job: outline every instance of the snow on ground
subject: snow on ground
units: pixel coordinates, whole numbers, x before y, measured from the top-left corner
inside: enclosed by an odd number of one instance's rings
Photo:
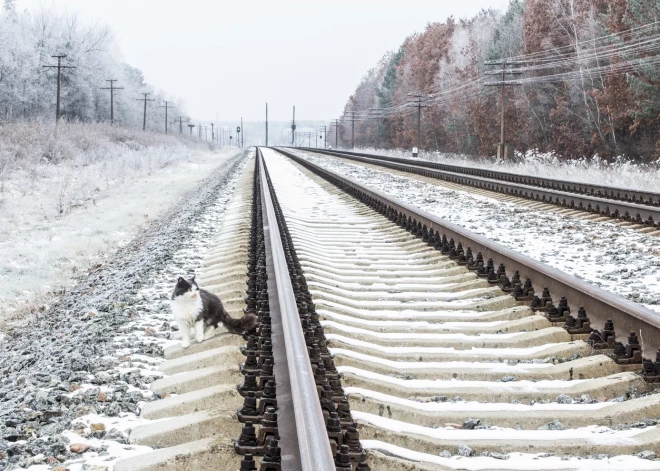
[[[444,450],[437,455],[421,453],[378,440],[362,440],[361,445],[368,450],[379,451],[389,455],[403,458],[413,461],[418,461],[438,464],[448,469],[481,471],[486,469],[491,470],[526,471],[555,469],[560,470],[601,471],[660,470],[660,463],[635,456],[604,456],[598,455],[589,457],[549,456],[549,454],[497,453],[492,453],[468,459],[464,456],[456,455],[452,456],[449,451]]]
[[[198,268],[206,250],[211,247],[225,209],[232,195],[245,159],[237,158],[213,172],[202,185],[190,192],[159,220],[124,247],[103,266],[92,272],[25,329],[15,328],[0,343],[0,469],[39,471],[63,463],[69,471],[111,471],[116,460],[152,450],[148,447],[128,444],[128,434],[132,428],[148,421],[137,416],[142,403],[160,398],[149,389],[152,382],[165,375],[157,369],[162,360],[162,348],[174,342],[174,326],[168,302],[176,277],[193,273]]]
[[[314,163],[337,172],[468,229],[517,251],[640,304],[660,313],[660,239],[642,234],[610,222],[595,222],[576,217],[562,215],[552,211],[541,211],[464,191],[450,189],[421,181],[414,177],[394,175],[388,171],[370,168],[344,160],[300,151],[295,152]]]
[[[76,275],[108,259],[116,250],[134,237],[139,229],[159,217],[188,191],[196,186],[210,173],[238,153],[236,149],[213,149],[206,145],[182,139],[138,131],[87,125],[64,126],[56,138],[48,133],[52,130],[47,128],[42,142],[17,125],[12,134],[6,129],[0,135],[0,164],[12,165],[9,170],[0,168],[0,292],[0,325],[7,317],[20,316],[27,311],[34,312],[48,303],[54,293],[71,285]],[[35,156],[51,154],[55,145],[48,139],[55,139],[59,146],[58,162],[39,160]],[[18,163],[11,160],[9,155],[21,155]]]
[[[419,158],[425,160],[451,165],[456,165],[474,168],[481,168],[525,175],[538,176],[556,179],[624,188],[643,190],[654,192],[660,192],[660,159],[648,164],[638,164],[624,157],[620,157],[611,162],[596,156],[590,159],[583,158],[569,160],[561,159],[552,152],[544,153],[529,151],[524,154],[517,154],[515,159],[511,161],[504,161],[493,158],[480,158],[463,155],[432,152],[420,152]],[[355,151],[404,158],[413,158],[409,150],[394,149],[389,150],[369,148],[356,148]]]

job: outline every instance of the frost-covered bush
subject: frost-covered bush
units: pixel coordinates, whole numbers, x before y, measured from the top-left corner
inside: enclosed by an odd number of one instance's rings
[[[50,122],[34,121],[0,125],[0,212],[8,192],[27,198],[38,198],[45,217],[66,214],[73,208],[93,200],[95,194],[136,175],[152,173],[182,159],[188,158],[192,152],[210,149],[209,145],[189,136],[174,134],[168,135],[97,123],[61,123],[57,126]]]
[[[506,161],[493,158],[481,158],[464,155],[440,153],[436,152],[420,152],[419,158],[435,162],[468,167],[490,169],[525,175],[536,176],[608,186],[660,192],[660,160],[645,164],[637,163],[625,157],[618,157],[611,162],[598,156],[568,160],[562,159],[553,152],[543,153],[536,151],[529,151],[524,154],[517,153],[513,159]],[[369,148],[355,149],[361,152],[385,155],[402,158],[412,158],[410,151],[398,149],[388,150]]]

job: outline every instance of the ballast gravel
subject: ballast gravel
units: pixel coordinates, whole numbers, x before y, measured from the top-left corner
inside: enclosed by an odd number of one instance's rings
[[[173,342],[168,301],[174,275],[191,273],[199,266],[201,249],[210,244],[217,227],[217,223],[229,200],[248,155],[246,151],[217,168],[197,189],[191,191],[161,219],[153,223],[105,264],[96,266],[80,279],[76,287],[63,295],[45,311],[8,331],[0,344],[0,470],[47,469],[64,463],[69,471],[85,470],[106,471],[117,458],[146,451],[146,447],[128,445],[128,431],[143,421],[137,416],[141,403],[160,398],[149,390],[149,385],[163,375],[156,368],[162,360],[163,346]]]
[[[428,183],[413,176],[404,176],[390,171],[371,168],[342,159],[296,150],[296,154],[313,163],[351,178],[367,186],[384,192],[404,202],[420,208],[519,252],[660,313],[660,238],[643,234],[609,221],[597,222],[552,211],[536,210],[527,206],[506,202],[499,199]]]

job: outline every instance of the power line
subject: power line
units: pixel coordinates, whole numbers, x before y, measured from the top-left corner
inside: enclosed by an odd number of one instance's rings
[[[165,133],[167,136],[168,132],[168,109],[172,106],[169,106],[170,101],[164,101],[165,105],[164,106],[162,105],[159,107],[164,108],[165,108]]]
[[[146,122],[147,106],[147,102],[150,101],[155,101],[155,99],[148,99],[148,95],[150,95],[150,93],[144,93],[143,91],[144,98],[138,99],[135,100],[140,101],[144,101],[144,105],[143,124],[143,131],[146,131]]]
[[[64,54],[60,55],[50,56],[53,58],[57,58],[58,63],[57,66],[51,65],[45,65],[41,67],[48,68],[57,68],[57,86],[56,109],[56,123],[59,122],[60,116],[61,90],[61,73],[62,69],[75,69],[75,66],[65,66],[61,64],[61,60],[67,57],[67,55]]]
[[[484,86],[501,86],[501,116],[500,120],[501,128],[501,137],[497,152],[497,157],[500,159],[504,159],[508,158],[508,149],[505,138],[505,101],[506,97],[505,92],[507,86],[515,86],[522,85],[520,82],[506,81],[507,75],[520,75],[524,72],[515,69],[511,70],[507,70],[507,66],[518,65],[518,63],[508,64],[506,60],[499,62],[492,62],[491,65],[501,65],[503,69],[489,72],[486,72],[486,75],[494,75],[501,74],[501,82],[494,82],[484,83]]]
[[[106,79],[106,81],[110,82],[110,86],[108,87],[101,87],[102,90],[110,90],[111,105],[110,108],[111,125],[115,124],[114,123],[114,91],[117,90],[122,90],[125,88],[123,87],[114,87],[114,82],[119,81],[116,79]]]
[[[346,116],[344,119],[351,122],[351,127],[352,131],[351,138],[351,148],[354,149],[354,133],[355,127],[354,129],[355,123],[356,121],[360,121],[360,119],[356,117],[357,112],[353,111],[346,111],[345,114],[350,114],[350,116]]]
[[[338,119],[334,119],[335,123],[331,123],[330,126],[330,127],[335,126],[335,148],[339,149],[338,142],[338,129],[340,125],[340,120]]]
[[[183,126],[183,121],[184,117],[180,117],[182,116],[176,118],[179,120],[179,124],[180,134],[182,134]],[[189,118],[186,118],[186,122],[190,121],[189,120]]]
[[[408,105],[417,108],[417,137],[416,141],[417,143],[416,147],[418,153],[419,152],[420,146],[420,140],[421,118],[421,109],[426,107],[429,105],[423,104],[423,100],[428,99],[429,95],[423,94],[413,93],[407,95],[412,97],[416,100],[408,103]],[[415,152],[412,153],[415,154]]]
[[[324,140],[324,148],[327,148],[327,130],[328,126],[324,126],[326,125],[320,127],[323,128],[319,130],[324,133],[323,142]]]
[[[292,146],[293,146],[295,142],[294,137],[296,128],[295,119],[295,105],[293,105],[293,118],[291,126],[291,133],[292,131],[291,142]]]

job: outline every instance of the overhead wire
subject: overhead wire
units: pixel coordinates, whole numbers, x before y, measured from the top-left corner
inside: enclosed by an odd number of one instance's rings
[[[508,57],[497,61],[486,62],[487,65],[498,65],[516,67],[505,71],[522,72],[522,77],[514,78],[507,77],[495,83],[504,85],[517,84],[527,85],[598,78],[606,76],[634,73],[660,65],[660,21],[651,23],[623,31],[537,52]],[[397,97],[396,102],[386,107],[379,108],[379,116],[383,118],[398,116],[405,116],[414,112],[419,100],[424,105],[432,104],[439,105],[480,95],[488,95],[495,91],[484,90],[483,86],[493,73],[487,75],[482,72],[477,76],[452,87],[438,88],[412,100],[408,97]],[[362,117],[374,117],[368,110],[354,110],[355,115]]]

